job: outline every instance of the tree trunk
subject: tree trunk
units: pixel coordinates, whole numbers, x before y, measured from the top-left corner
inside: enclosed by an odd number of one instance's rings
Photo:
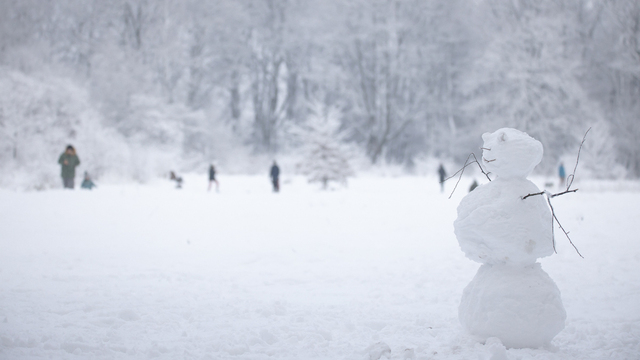
[[[235,131],[238,122],[241,116],[240,100],[239,83],[239,79],[238,70],[233,70],[231,77],[230,100],[230,105],[231,117],[233,121],[233,126]]]

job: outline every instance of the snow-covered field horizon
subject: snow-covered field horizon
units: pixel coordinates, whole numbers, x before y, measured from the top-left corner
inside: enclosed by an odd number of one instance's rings
[[[450,181],[442,194],[435,178],[419,176],[361,176],[350,180],[349,187],[323,192],[300,176],[284,177],[281,194],[273,194],[266,176],[220,176],[220,192],[207,192],[205,176],[186,175],[184,188],[178,191],[170,181],[158,180],[145,185],[102,184],[94,191],[17,192],[0,189],[0,359],[137,359],[146,358],[177,359],[491,359],[492,350],[462,331],[457,312],[464,287],[470,282],[480,265],[464,257],[452,230],[458,204],[472,181],[465,177],[451,200],[447,198],[455,183]],[[636,222],[640,214],[640,193],[637,182],[586,181],[575,185],[580,192],[553,199],[557,214],[585,258],[579,257],[560,232],[556,234],[558,254],[541,260],[542,266],[559,287],[567,314],[566,328],[544,349],[507,349],[508,359],[636,359],[640,354],[640,251]]]

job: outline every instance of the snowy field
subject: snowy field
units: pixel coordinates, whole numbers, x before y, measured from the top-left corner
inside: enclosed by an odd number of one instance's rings
[[[207,192],[205,176],[187,176],[183,190],[175,190],[170,182],[160,180],[148,185],[104,185],[93,191],[14,192],[0,189],[0,359],[387,359],[490,359],[491,349],[463,333],[456,313],[463,289],[472,279],[480,265],[465,258],[452,232],[457,206],[471,180],[465,179],[452,199],[441,193],[434,177],[362,177],[351,180],[348,188],[322,192],[299,177],[284,178],[281,194],[272,194],[267,177],[221,176],[221,192]],[[595,183],[577,184],[581,191],[555,199],[556,212],[585,258],[580,258],[561,235],[557,234],[558,254],[542,260],[542,267],[559,286],[567,313],[566,327],[546,349],[508,349],[507,359],[640,359],[640,194],[637,184]]]

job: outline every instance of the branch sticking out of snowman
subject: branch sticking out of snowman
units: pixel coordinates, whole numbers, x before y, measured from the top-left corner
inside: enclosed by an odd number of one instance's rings
[[[552,217],[551,225],[553,249],[556,254],[557,252],[555,242],[555,233],[554,222],[558,224],[559,227],[563,232],[570,243],[581,258],[585,258],[584,257],[572,241],[569,235],[569,232],[565,230],[565,229],[560,222],[555,213],[555,210],[551,202],[551,198],[558,195],[562,195],[571,192],[575,192],[579,189],[574,189],[576,190],[568,191],[568,190],[561,193],[553,194],[547,191],[541,191],[543,192],[529,194],[521,199],[523,200],[529,197],[540,195],[544,195],[551,211]]]
[[[587,135],[591,129],[590,127],[585,133],[581,142],[578,152],[575,166],[573,172],[569,176],[567,179],[567,187],[565,191],[565,192],[555,194],[551,197],[562,195],[569,192],[573,192],[577,191],[577,189],[573,190],[570,190],[571,185],[572,185],[575,178],[575,174],[578,166],[580,155],[581,150],[586,139]]]
[[[571,189],[574,180],[580,157],[581,150],[586,139],[587,135],[591,129],[590,127],[585,133],[581,142],[578,152],[575,166],[572,174],[567,177],[567,186],[565,190],[561,192],[553,194],[547,191],[542,191],[538,193],[531,193],[521,198],[524,199],[535,196],[540,195],[545,195],[552,214],[552,237],[554,252],[557,253],[555,245],[554,224],[554,220],[563,232],[573,247],[580,257],[584,258],[570,238],[568,232],[564,228],[558,219],[556,215],[553,207],[551,202],[551,198],[552,198],[569,193],[574,193],[578,191],[578,189]]]
[[[589,128],[584,135],[579,148],[577,156],[576,163],[574,167],[573,173],[567,177],[567,186],[565,190],[561,192],[553,194],[548,194],[552,198],[569,193],[573,193],[578,191],[578,189],[571,189],[571,187],[575,178],[575,174],[578,166],[581,150],[586,139],[587,135],[591,129]],[[522,198],[525,199],[532,196],[541,195],[545,194],[545,191],[537,193],[529,194]]]
[[[457,188],[458,185],[467,166],[468,166],[474,163],[477,164],[480,169],[481,172],[486,176],[489,181],[491,181],[491,178],[490,178],[488,173],[484,170],[479,162],[476,157],[474,153],[471,153],[467,158],[463,167],[451,176],[443,180],[443,182],[444,182],[454,177],[459,174],[458,180],[451,193],[449,197],[449,199],[451,198]],[[470,160],[473,156],[473,160],[471,162]]]

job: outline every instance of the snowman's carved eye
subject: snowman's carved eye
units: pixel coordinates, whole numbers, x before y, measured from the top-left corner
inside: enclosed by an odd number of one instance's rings
[[[501,133],[499,139],[502,143],[503,142],[507,140],[506,134],[505,133]]]

